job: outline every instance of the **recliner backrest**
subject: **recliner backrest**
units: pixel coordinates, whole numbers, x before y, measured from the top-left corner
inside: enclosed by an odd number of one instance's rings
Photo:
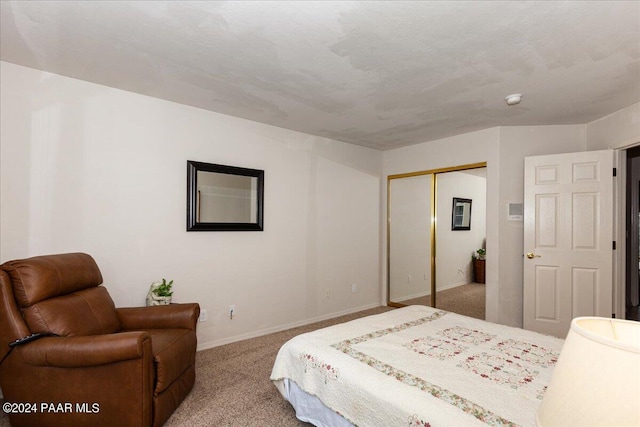
[[[28,327],[32,333],[45,333],[63,336],[91,335],[113,333],[121,330],[120,322],[113,301],[105,288],[101,286],[102,276],[98,267],[91,256],[81,253],[72,253],[37,257],[7,262],[1,266],[11,279],[15,299]]]
[[[14,297],[10,278],[7,273],[0,269],[0,361],[9,352],[10,348],[8,345],[11,342],[31,334],[18,308]]]

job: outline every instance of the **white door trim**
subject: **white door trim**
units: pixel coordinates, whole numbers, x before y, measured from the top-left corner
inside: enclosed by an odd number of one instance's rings
[[[614,215],[613,213],[614,227],[613,233],[616,244],[616,249],[613,253],[613,313],[615,317],[624,319],[626,315],[625,293],[626,289],[626,186],[627,171],[626,164],[626,149],[622,149],[614,150],[614,166],[617,170],[617,175],[614,179]]]

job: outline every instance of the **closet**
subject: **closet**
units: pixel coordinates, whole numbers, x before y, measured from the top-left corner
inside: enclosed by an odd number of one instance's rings
[[[472,267],[472,255],[485,246],[486,228],[486,163],[472,164],[389,176],[387,184],[388,304],[394,306],[421,304],[447,309],[438,303],[439,296],[455,305],[459,302],[468,306],[466,302],[456,301],[458,294],[467,293],[482,310],[481,316],[484,317],[484,286],[476,287],[477,291],[465,286],[474,283]]]

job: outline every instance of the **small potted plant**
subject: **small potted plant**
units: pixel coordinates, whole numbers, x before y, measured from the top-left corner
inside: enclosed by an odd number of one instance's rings
[[[168,282],[163,277],[162,282],[157,281],[152,283],[146,298],[146,302],[147,306],[160,305],[167,305],[171,303],[173,291],[172,292],[173,279]]]
[[[485,284],[485,278],[486,250],[483,248],[479,248],[476,252],[472,254],[473,272],[474,278],[474,282]]]

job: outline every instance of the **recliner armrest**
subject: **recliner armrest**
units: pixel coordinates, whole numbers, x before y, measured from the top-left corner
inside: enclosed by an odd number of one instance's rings
[[[183,304],[174,304],[157,306],[121,308],[116,308],[123,330],[151,329],[168,329],[179,328],[192,330],[196,330],[196,323],[200,313],[200,308],[198,303],[185,303]]]
[[[16,348],[16,350],[25,363],[35,366],[44,366],[66,368],[74,368],[103,365],[142,357],[145,351],[151,351],[151,336],[146,332],[140,331],[87,336],[61,337],[45,337]]]

